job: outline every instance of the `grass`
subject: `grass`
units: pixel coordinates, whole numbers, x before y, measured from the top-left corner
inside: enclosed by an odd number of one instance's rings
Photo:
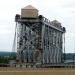
[[[8,67],[0,67],[0,75],[75,75],[75,68],[22,68]]]
[[[0,71],[75,71],[75,68],[21,68],[9,67],[0,67]]]

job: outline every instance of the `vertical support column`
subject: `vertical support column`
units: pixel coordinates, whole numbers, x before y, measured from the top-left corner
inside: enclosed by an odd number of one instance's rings
[[[63,60],[64,58],[63,62],[64,62],[66,58],[65,55],[65,33],[63,33],[63,49],[64,53]]]

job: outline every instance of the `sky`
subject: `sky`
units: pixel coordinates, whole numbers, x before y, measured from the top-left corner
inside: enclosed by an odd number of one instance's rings
[[[15,21],[14,19],[16,14],[20,14],[21,12],[21,8],[23,8],[28,5],[32,5],[33,6],[39,10],[39,14],[43,15],[44,16],[50,20],[50,21],[54,20],[58,20],[62,25],[64,27],[66,27],[65,40],[66,40],[65,43],[65,52],[68,53],[75,53],[75,45],[74,47],[75,43],[75,0],[0,0],[0,51],[12,51],[13,39],[14,39],[15,27]]]

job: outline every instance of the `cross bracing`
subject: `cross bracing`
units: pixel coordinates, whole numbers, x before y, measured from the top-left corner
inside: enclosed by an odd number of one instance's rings
[[[33,18],[35,19],[29,18],[20,18],[20,17],[16,19],[17,25],[17,59],[21,62],[25,63],[25,64],[29,63],[30,64],[39,64],[37,63],[42,64],[57,63],[62,63],[63,59],[62,53],[63,51],[62,52],[63,47],[62,49],[63,46],[62,46],[64,42],[63,41],[62,39],[64,38],[62,37],[65,32],[65,28],[61,26],[61,24],[60,23],[56,21],[50,22],[49,20],[42,16],[38,16],[38,18]]]

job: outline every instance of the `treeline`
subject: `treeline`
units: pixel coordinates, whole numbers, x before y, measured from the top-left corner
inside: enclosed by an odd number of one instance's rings
[[[10,60],[16,60],[16,54],[10,54],[12,55],[4,56],[0,56],[0,65],[1,63],[8,64]]]
[[[75,60],[75,53],[65,53],[63,54],[65,59],[66,60]]]

